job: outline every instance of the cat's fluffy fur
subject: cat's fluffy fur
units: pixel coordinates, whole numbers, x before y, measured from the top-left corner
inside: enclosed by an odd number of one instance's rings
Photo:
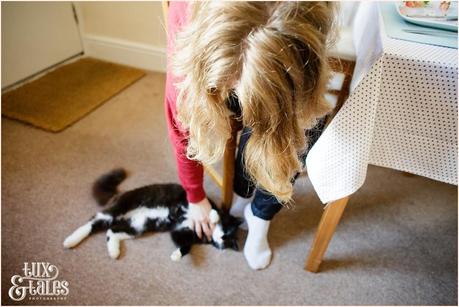
[[[107,174],[100,177],[93,185],[93,195],[100,205],[110,204],[109,208],[98,213],[85,224],[77,229],[63,241],[64,247],[71,248],[77,245],[88,236],[99,231],[106,231],[107,241],[107,246],[110,257],[117,259],[120,253],[120,241],[130,239],[150,231],[170,231],[172,239],[178,248],[171,255],[171,259],[176,261],[189,252],[193,244],[200,243],[208,243],[220,249],[229,248],[238,250],[236,233],[240,220],[217,208],[211,200],[213,208],[210,215],[211,222],[216,223],[210,242],[204,237],[200,240],[191,228],[191,221],[187,216],[188,206],[185,190],[179,184],[155,184],[142,187],[127,192],[118,192],[117,187],[127,176],[125,169],[116,169]]]

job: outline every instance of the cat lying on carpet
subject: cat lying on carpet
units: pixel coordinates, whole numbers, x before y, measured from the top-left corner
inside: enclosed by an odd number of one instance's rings
[[[85,224],[77,229],[69,236],[65,240],[63,244],[65,248],[73,248],[88,236],[98,231],[106,230],[108,254],[114,259],[118,258],[120,251],[120,241],[130,239],[150,231],[162,232],[170,231],[172,239],[178,248],[170,255],[173,261],[179,260],[190,251],[192,245],[201,243],[210,244],[220,249],[231,248],[238,251],[237,239],[236,235],[240,220],[219,209],[211,202],[213,208],[209,217],[212,223],[216,223],[210,242],[206,237],[199,239],[196,234],[191,228],[191,220],[187,217],[188,204],[184,190],[179,184],[153,184],[125,192],[118,192],[117,187],[127,176],[125,169],[116,169],[98,179],[93,186],[93,195],[100,205],[110,204],[109,208],[98,213]]]

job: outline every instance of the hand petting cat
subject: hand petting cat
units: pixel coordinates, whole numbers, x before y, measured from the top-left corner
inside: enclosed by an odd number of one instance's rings
[[[210,217],[210,213],[212,209],[211,205],[207,197],[201,201],[197,203],[189,203],[189,209],[188,213],[190,218],[192,222],[191,228],[195,231],[197,236],[201,239],[203,232],[209,241],[210,241],[212,237],[212,233],[215,227],[215,224],[219,221],[213,221]]]

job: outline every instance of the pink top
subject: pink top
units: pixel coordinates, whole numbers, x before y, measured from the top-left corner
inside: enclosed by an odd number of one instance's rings
[[[186,157],[187,139],[187,132],[182,129],[176,119],[176,98],[178,94],[176,87],[174,85],[179,79],[172,74],[170,62],[170,57],[173,53],[176,33],[188,22],[187,13],[189,7],[187,2],[177,1],[170,1],[169,5],[167,25],[167,54],[168,58],[165,94],[165,101],[166,117],[168,125],[168,131],[170,140],[175,151],[178,174],[181,183],[187,194],[188,202],[197,203],[207,197],[203,188],[203,166],[199,162],[190,160]]]
[[[187,18],[188,2],[184,1],[170,1],[169,4],[167,26],[167,72],[166,91],[166,95],[169,95],[168,99],[169,98],[175,101],[177,95],[176,88],[172,85],[178,80],[172,73],[170,60],[170,56],[173,54],[175,46],[175,37],[177,32],[188,22]]]

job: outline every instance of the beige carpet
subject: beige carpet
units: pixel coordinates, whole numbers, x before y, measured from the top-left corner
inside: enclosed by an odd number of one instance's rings
[[[104,234],[91,237],[75,250],[63,250],[62,240],[92,215],[97,208],[90,195],[90,185],[97,176],[115,166],[125,166],[132,174],[121,188],[127,189],[154,182],[177,181],[174,161],[168,141],[162,103],[164,76],[151,73],[60,134],[51,134],[7,119],[2,121],[2,303],[12,303],[7,296],[11,275],[22,273],[23,262],[48,261],[60,269],[59,278],[69,281],[70,294],[59,304],[194,305],[259,305],[336,305],[457,305],[457,187],[420,177],[408,177],[397,171],[371,166],[365,185],[351,200],[326,255],[321,274],[314,274],[303,271],[303,264],[322,212],[322,207],[307,178],[301,178],[296,187],[296,209],[282,211],[273,222],[269,238],[274,251],[273,263],[266,271],[254,272],[248,268],[241,252],[219,251],[210,246],[193,247],[191,254],[177,264],[168,259],[174,248],[167,234],[157,234],[126,242],[121,259],[115,262],[107,254]],[[215,186],[206,178],[206,187],[212,197],[218,195]],[[20,304],[58,304],[50,301],[26,301]],[[241,233],[241,242],[246,234]]]
[[[2,95],[2,115],[21,121],[52,132],[59,132],[83,117],[113,96],[146,74],[142,70],[90,58],[84,58],[60,67],[33,81],[23,85]]]

